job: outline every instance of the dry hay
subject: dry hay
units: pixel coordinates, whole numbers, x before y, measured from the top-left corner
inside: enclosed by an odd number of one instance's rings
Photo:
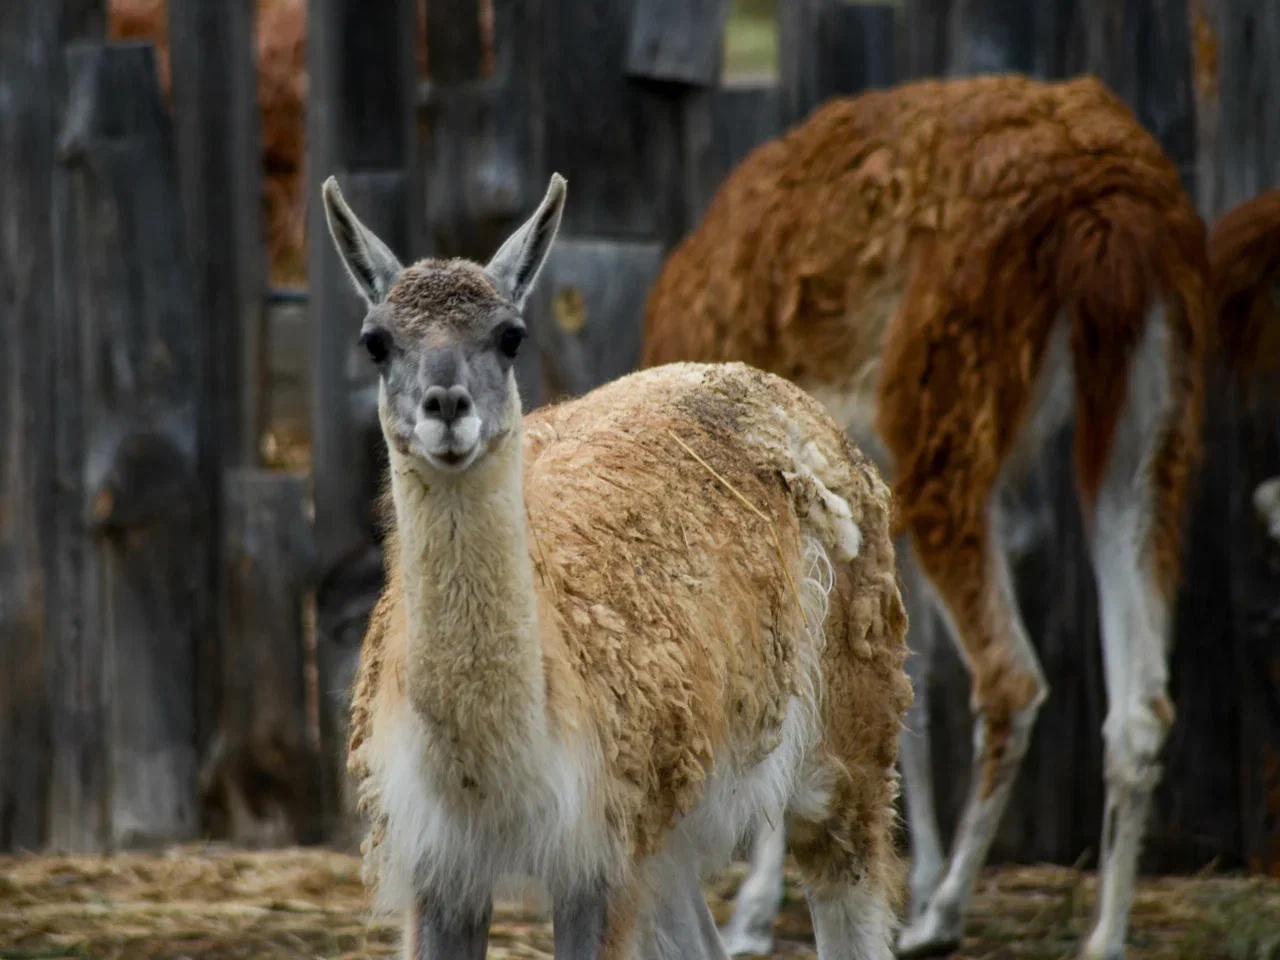
[[[397,932],[391,924],[368,921],[357,858],[316,849],[254,853],[193,845],[158,854],[130,854],[104,858],[30,857],[0,859],[0,960],[28,960],[81,957],[97,960],[220,960],[394,957]],[[1280,957],[1280,880],[1199,877],[1158,879],[1142,883],[1134,909],[1131,960],[1273,960]],[[1088,925],[1095,886],[1092,877],[1070,869],[1037,867],[990,870],[980,885],[961,958],[1061,958],[1070,956]],[[497,908],[489,957],[493,960],[528,960],[551,957],[551,931],[533,905],[504,902]],[[791,882],[779,924],[778,956],[812,957],[810,930],[802,896]],[[736,870],[709,890],[713,911],[722,922],[741,874]]]

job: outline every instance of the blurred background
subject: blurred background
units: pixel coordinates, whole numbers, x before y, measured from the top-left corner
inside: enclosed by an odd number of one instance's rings
[[[349,850],[355,840],[343,767],[345,700],[366,618],[381,584],[380,535],[373,510],[381,469],[374,372],[355,352],[361,312],[323,230],[318,184],[337,173],[350,205],[403,256],[487,256],[540,199],[552,170],[571,185],[561,237],[530,312],[534,346],[519,369],[526,409],[618,377],[637,363],[644,298],[667,250],[696,223],[722,178],[751,148],[801,120],[823,99],[915,78],[1013,70],[1048,78],[1094,72],[1126,100],[1177,163],[1206,220],[1280,182],[1280,4],[1273,0],[438,0],[0,0],[0,851],[97,852],[215,838],[243,847],[322,843]],[[1244,389],[1215,369],[1204,466],[1190,523],[1171,689],[1179,709],[1143,866],[1152,871],[1235,869],[1280,876],[1280,550],[1252,506],[1255,487],[1280,472],[1280,392],[1263,376]],[[1029,480],[1018,509],[1019,591],[1051,688],[992,861],[1092,865],[1102,809],[1102,683],[1094,592],[1063,434]],[[948,649],[931,677],[939,810],[949,831],[963,797],[970,745],[967,675]]]

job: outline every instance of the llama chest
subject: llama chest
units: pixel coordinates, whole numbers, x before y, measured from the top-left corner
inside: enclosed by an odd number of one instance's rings
[[[406,710],[385,718],[369,744],[374,814],[383,823],[382,835],[373,865],[377,878],[379,907],[397,910],[425,891],[447,890],[479,905],[501,878],[530,877],[543,881],[550,889],[610,873],[617,855],[605,829],[602,804],[590,788],[594,761],[589,751],[551,740],[531,745],[524,756],[511,758],[504,768],[472,780],[439,759],[444,753],[418,718]]]

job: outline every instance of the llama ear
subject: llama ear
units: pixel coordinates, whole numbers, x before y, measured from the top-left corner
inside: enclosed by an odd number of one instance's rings
[[[493,256],[486,268],[486,272],[502,292],[518,307],[522,307],[545,261],[558,230],[565,201],[567,183],[561,175],[553,172],[545,198],[530,219],[510,236]]]
[[[403,268],[398,259],[380,239],[360,221],[344,200],[335,177],[330,176],[324,183],[322,191],[327,223],[331,236],[357,291],[371,308],[381,302]]]

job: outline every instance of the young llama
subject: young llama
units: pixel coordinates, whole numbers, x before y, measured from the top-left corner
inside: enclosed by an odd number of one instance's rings
[[[462,260],[425,260],[406,267],[351,213],[332,178],[323,191],[331,234],[368,309],[360,339],[380,372],[380,417],[388,448],[394,531],[387,548],[388,579],[363,647],[353,706],[351,760],[371,827],[365,869],[382,907],[404,911],[408,958],[483,958],[495,882],[508,874],[539,879],[552,898],[557,958],[724,957],[699,881],[699,869],[725,861],[755,818],[791,816],[822,958],[891,957],[897,738],[911,694],[905,671],[905,613],[896,582],[886,486],[819,405],[788,382],[742,365],[673,365],[623,378],[577,400],[522,416],[512,365],[526,331],[520,312],[559,227],[566,183],[556,175],[541,206],[484,267]]]
[[[1052,433],[1074,414],[1079,498],[1089,532],[1100,597],[1108,714],[1104,725],[1106,790],[1097,921],[1082,950],[1090,959],[1122,956],[1140,846],[1163,743],[1175,715],[1167,692],[1170,609],[1178,575],[1181,520],[1198,439],[1208,312],[1204,229],[1173,165],[1124,105],[1094,78],[1050,84],[1010,76],[922,82],[827,103],[791,132],[751,153],[723,184],[699,226],[669,255],[647,305],[644,362],[740,360],[785,376],[820,399],[891,478],[896,496],[895,531],[910,535],[899,553],[912,622],[924,626],[935,603],[972,674],[975,750],[969,791],[949,861],[944,862],[932,797],[925,689],[928,631],[913,631],[916,698],[900,748],[912,845],[912,920],[897,942],[901,956],[942,953],[957,947],[974,886],[1006,804],[1048,686],[1016,606],[999,495]],[[754,867],[728,931],[731,950],[767,950],[781,890],[784,837],[767,826],[757,833]]]

